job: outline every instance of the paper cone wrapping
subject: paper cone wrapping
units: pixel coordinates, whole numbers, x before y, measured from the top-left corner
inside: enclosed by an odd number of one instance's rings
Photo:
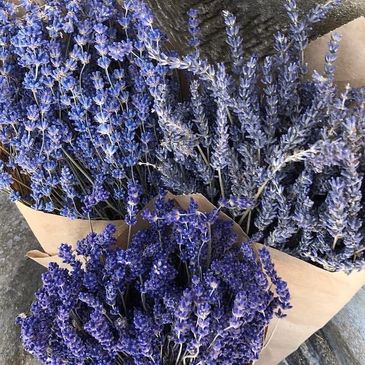
[[[18,202],[16,204],[19,210],[24,217],[35,236],[39,242],[44,252],[37,250],[28,251],[27,256],[37,262],[44,266],[48,266],[48,262],[57,262],[62,264],[62,260],[59,259],[57,255],[59,246],[63,243],[70,244],[75,250],[77,241],[83,238],[88,234],[92,232],[99,233],[103,231],[107,224],[111,224],[115,225],[117,230],[116,235],[118,236],[122,235],[123,231],[128,229],[126,223],[121,220],[108,221],[106,220],[87,220],[77,219],[73,220],[68,218],[53,214],[41,212],[28,207],[22,203]]]
[[[274,319],[269,326],[267,336],[267,344],[261,353],[260,359],[254,365],[276,365],[293,352],[308,338],[327,323],[332,317],[342,309],[365,283],[365,270],[348,275],[342,272],[329,272],[272,248],[268,248],[278,274],[288,283],[291,296],[292,309],[287,312],[287,316],[281,320]]]
[[[365,86],[365,17],[360,17],[340,27],[334,31],[342,36],[339,46],[339,49],[335,63],[336,70],[335,73],[335,82],[342,89],[349,83],[351,87],[360,87]],[[332,32],[331,32],[311,42],[305,51],[305,60],[308,64],[308,77],[311,77],[314,70],[323,73],[325,56],[328,51],[328,44]]]

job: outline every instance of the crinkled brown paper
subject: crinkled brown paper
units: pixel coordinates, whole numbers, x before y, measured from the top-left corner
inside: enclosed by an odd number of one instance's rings
[[[77,241],[84,237],[92,231],[98,233],[102,232],[107,224],[112,224],[116,225],[118,237],[122,232],[126,225],[123,221],[89,220],[76,219],[74,220],[57,215],[43,212],[35,210],[19,202],[16,203],[19,210],[24,217],[41,246],[44,251],[44,254],[37,250],[30,251],[28,256],[34,259],[43,259],[40,263],[44,262],[45,255],[50,256],[57,255],[59,245],[63,243],[67,243],[72,245],[75,249]],[[38,253],[40,254],[38,258]]]

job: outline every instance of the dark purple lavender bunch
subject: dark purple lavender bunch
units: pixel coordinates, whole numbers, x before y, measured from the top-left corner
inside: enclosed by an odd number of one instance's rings
[[[36,209],[53,212],[71,217],[88,218],[123,218],[127,214],[124,203],[129,182],[141,184],[148,199],[157,193],[155,173],[152,169],[156,159],[156,145],[159,134],[156,123],[156,116],[152,111],[153,101],[150,90],[151,82],[145,70],[156,65],[148,57],[139,29],[150,24],[152,16],[148,8],[137,0],[120,2],[113,0],[58,1],[48,0],[41,3],[25,0],[16,6],[6,0],[0,0],[0,7],[0,124],[1,188],[19,190],[22,201]],[[160,79],[155,79],[155,87],[169,87],[167,68],[159,67],[156,72]],[[19,181],[24,185],[22,189],[17,189]]]
[[[109,225],[102,234],[91,234],[79,242],[75,254],[68,245],[62,245],[59,254],[70,270],[60,268],[57,264],[51,264],[43,277],[43,286],[37,293],[29,315],[22,315],[18,317],[24,348],[45,364],[108,364],[113,365],[132,364],[227,364],[249,364],[258,358],[263,345],[266,327],[274,315],[283,316],[283,310],[290,308],[287,285],[277,274],[266,249],[255,252],[248,242],[239,243],[232,227],[232,221],[224,221],[219,218],[219,209],[207,214],[199,211],[197,203],[193,200],[185,211],[161,194],[157,199],[152,210],[145,211],[144,215],[150,226],[132,235],[127,249],[117,248],[114,236],[115,228]]]
[[[243,41],[235,16],[227,12],[223,13],[232,59],[231,65],[213,64],[202,58],[198,48],[199,26],[196,11],[190,11],[188,15],[193,47],[192,52],[184,56],[167,52],[149,34],[154,31],[148,28],[140,29],[150,56],[161,64],[183,72],[190,83],[190,94],[183,102],[177,103],[175,98],[165,99],[164,107],[170,114],[159,114],[159,125],[169,120],[186,120],[184,146],[190,146],[183,151],[175,145],[159,154],[157,164],[164,187],[177,193],[201,192],[217,205],[234,196],[224,208],[243,228],[249,235],[260,233],[266,244],[318,264],[329,270],[346,270],[361,269],[365,263],[365,234],[363,222],[365,155],[362,146],[365,140],[364,117],[364,90],[348,88],[344,91],[337,88],[334,79],[336,55],[340,46],[340,35],[332,34],[324,61],[324,73],[308,74],[304,54],[313,25],[325,17],[340,1],[334,0],[317,6],[305,14],[300,14],[295,0],[285,0],[284,4],[290,20],[289,29],[274,34],[274,48],[270,56],[260,58],[256,55],[244,58]],[[250,203],[243,207],[236,204],[243,199]]]

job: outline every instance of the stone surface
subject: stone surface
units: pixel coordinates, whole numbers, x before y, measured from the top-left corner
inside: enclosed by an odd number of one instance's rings
[[[346,307],[341,310],[328,324],[316,333],[309,339],[293,354],[279,365],[365,365],[365,288],[362,288]]]
[[[147,0],[154,12],[158,23],[168,36],[174,49],[185,50],[189,36],[187,30],[187,11],[191,8],[197,8],[200,12],[202,35],[202,46],[203,54],[214,61],[220,61],[227,60],[228,55],[222,14],[222,10],[228,10],[237,16],[238,23],[241,27],[245,50],[248,55],[254,52],[261,54],[270,53],[272,44],[272,36],[277,30],[282,29],[287,25],[288,19],[284,7],[285,0],[167,0]],[[341,5],[334,9],[325,20],[315,27],[313,34],[317,36],[328,32],[360,16],[365,14],[365,0],[343,0]],[[324,4],[329,0],[297,0],[298,7],[304,14],[317,4]]]
[[[32,357],[23,351],[20,340],[19,329],[14,322],[17,315],[28,310],[33,298],[33,293],[40,285],[40,275],[44,269],[37,264],[25,258],[24,254],[30,249],[40,247],[14,204],[10,203],[4,194],[0,192],[0,327],[1,331],[0,340],[0,365],[39,365]],[[365,289],[362,289],[344,309],[328,324],[314,335],[293,354],[279,365],[365,365]]]
[[[18,314],[28,310],[30,305],[33,300],[33,293],[40,285],[40,275],[43,270],[40,266],[25,258],[25,253],[30,249],[39,248],[38,244],[23,218],[20,215],[15,205],[8,201],[4,193],[0,193],[0,328],[1,332],[0,337],[0,365],[36,365],[37,363],[32,357],[24,352],[21,345],[19,337],[20,335],[18,326],[15,323],[15,319]]]

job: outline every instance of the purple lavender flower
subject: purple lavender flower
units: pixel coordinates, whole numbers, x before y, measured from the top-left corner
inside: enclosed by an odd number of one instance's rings
[[[347,215],[347,208],[345,204],[344,193],[345,186],[343,180],[340,178],[329,180],[329,191],[326,199],[326,203],[327,209],[324,214],[323,218],[325,226],[328,231],[333,239],[332,247],[335,248],[338,241],[343,238],[344,233],[346,225]]]
[[[241,37],[239,34],[240,29],[236,23],[236,17],[232,14],[225,10],[223,13],[224,20],[226,27],[227,38],[227,42],[231,49],[233,66],[233,70],[236,74],[240,74],[240,69],[243,63],[243,49],[242,44],[243,42]]]
[[[13,183],[13,180],[10,174],[6,172],[1,172],[0,175],[0,189],[7,190],[11,188],[11,184]]]
[[[188,21],[190,36],[191,34],[190,45],[196,50],[197,50],[200,43],[199,36],[199,14],[198,10],[194,9],[190,9],[188,12],[189,21]]]
[[[138,211],[137,207],[138,207],[140,201],[140,197],[142,193],[142,190],[139,184],[129,181],[128,183],[127,204],[127,211],[126,222],[128,225],[132,225],[136,223],[136,215]]]
[[[260,233],[265,243],[333,270],[359,270],[365,263],[363,212],[364,137],[364,89],[339,91],[334,81],[335,61],[340,39],[338,35],[332,35],[324,63],[324,73],[308,74],[303,55],[313,25],[322,19],[339,2],[335,0],[314,7],[305,15],[299,14],[296,0],[288,0],[284,3],[290,22],[289,28],[274,34],[274,50],[272,56],[261,58],[253,54],[245,60],[239,26],[233,14],[223,12],[227,38],[232,54],[232,65],[211,65],[199,52],[199,17],[196,9],[188,12],[192,52],[184,56],[164,51],[164,36],[153,24],[152,12],[139,0],[123,2],[104,1],[95,12],[95,0],[89,0],[80,4],[50,1],[44,6],[27,2],[21,4],[27,15],[16,20],[16,8],[6,3],[2,4],[1,32],[0,125],[1,160],[0,186],[11,193],[11,199],[24,201],[34,208],[50,212],[55,211],[72,218],[125,218],[131,225],[140,206],[155,196],[160,187],[179,193],[201,192],[216,205],[220,205],[250,234]],[[188,249],[182,259],[198,263],[199,248],[189,242],[199,236],[204,242],[202,251],[208,250],[209,234],[208,228],[189,230],[181,224],[176,230],[180,246]],[[130,181],[138,181],[144,191],[136,196]],[[340,179],[344,190],[337,198],[332,192]],[[170,222],[187,222],[175,212],[169,215]],[[336,226],[335,206],[341,208],[341,222]],[[110,300],[114,297],[115,287],[110,283]],[[158,226],[158,214],[149,218]]]

